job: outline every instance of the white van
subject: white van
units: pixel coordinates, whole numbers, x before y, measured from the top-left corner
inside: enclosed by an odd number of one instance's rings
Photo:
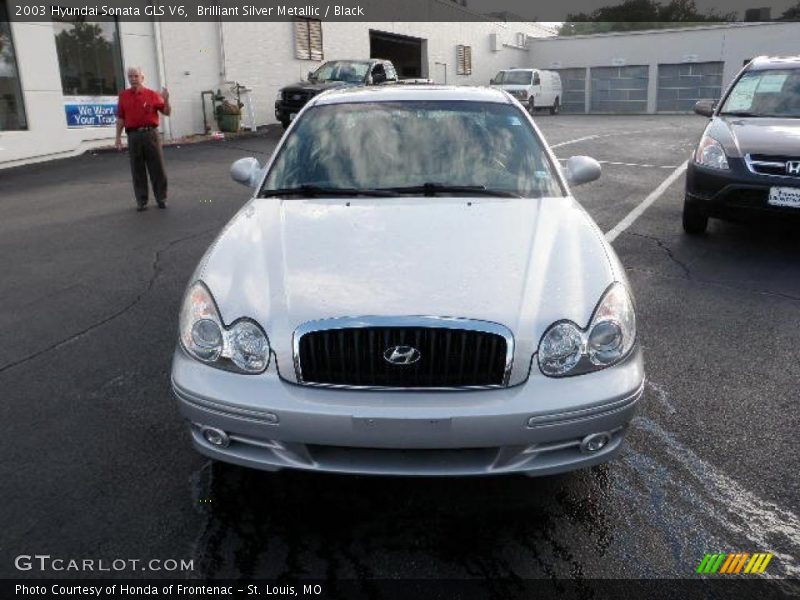
[[[557,72],[537,69],[525,69],[515,68],[501,71],[489,82],[491,86],[506,90],[526,106],[531,114],[537,109],[548,108],[551,114],[557,114],[560,110],[562,91],[562,85],[560,76]]]

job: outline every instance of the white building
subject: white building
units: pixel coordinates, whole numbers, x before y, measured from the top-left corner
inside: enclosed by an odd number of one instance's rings
[[[280,87],[299,80],[325,60],[376,57],[392,59],[401,77],[424,77],[448,84],[486,84],[499,69],[529,64],[528,39],[552,34],[547,28],[531,23],[510,23],[490,21],[440,22],[262,22],[216,21],[206,22],[112,21],[87,23],[51,22],[9,23],[2,12],[8,8],[6,0],[0,0],[0,168],[78,154],[92,147],[114,143],[116,94],[125,86],[124,69],[130,66],[142,66],[148,88],[169,87],[173,114],[161,122],[166,139],[204,132],[204,109],[201,92],[221,90],[229,95],[230,81],[249,87],[256,126],[274,123],[274,101]],[[449,13],[462,20],[464,8],[448,1],[424,0],[436,9],[437,19]],[[206,96],[205,121],[213,124],[210,101]]]
[[[800,55],[800,23],[782,22],[764,23],[744,23],[676,29],[670,29],[531,40],[530,54],[533,67],[560,70],[564,91],[562,106],[565,112],[584,113],[623,113],[690,112],[697,99],[719,98],[722,91],[746,62],[758,55]]]

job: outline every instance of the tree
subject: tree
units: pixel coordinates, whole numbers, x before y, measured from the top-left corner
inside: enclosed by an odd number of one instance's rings
[[[792,7],[791,7],[784,12],[780,18],[780,20],[800,20],[800,0]]]
[[[619,5],[604,7],[596,10],[590,14],[583,13],[569,14],[566,21],[559,30],[559,36],[569,36],[602,33],[683,27],[689,27],[711,22],[723,22],[735,20],[735,13],[718,14],[713,10],[706,14],[698,13],[694,0],[673,0],[664,5],[654,0],[626,0]]]

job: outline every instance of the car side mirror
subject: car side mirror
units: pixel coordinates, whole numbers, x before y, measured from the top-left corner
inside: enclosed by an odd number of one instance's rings
[[[261,166],[257,159],[252,157],[248,157],[237,160],[233,163],[230,169],[231,178],[238,183],[251,187],[256,187],[262,174]]]
[[[492,78],[493,79],[490,79],[489,85],[496,85],[496,79]]]
[[[710,100],[706,99],[697,101],[694,107],[694,112],[699,115],[709,117],[711,117],[716,106],[717,102],[716,100]]]
[[[309,81],[312,80],[313,80],[314,72],[315,71],[309,71],[307,77]]]
[[[567,180],[570,185],[578,186],[598,179],[601,175],[602,170],[600,164],[593,158],[586,156],[573,156],[568,159],[566,163],[566,168]]]

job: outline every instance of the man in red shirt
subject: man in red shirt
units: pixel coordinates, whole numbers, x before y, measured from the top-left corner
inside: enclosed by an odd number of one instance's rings
[[[127,76],[131,87],[121,92],[118,98],[116,134],[116,145],[118,150],[122,149],[121,133],[124,128],[128,137],[128,145],[133,184],[138,211],[146,211],[148,200],[148,187],[147,178],[149,173],[154,195],[159,208],[166,208],[167,182],[159,133],[159,111],[168,117],[171,113],[168,90],[164,87],[161,94],[143,86],[144,76],[141,67],[132,67],[127,70]]]

